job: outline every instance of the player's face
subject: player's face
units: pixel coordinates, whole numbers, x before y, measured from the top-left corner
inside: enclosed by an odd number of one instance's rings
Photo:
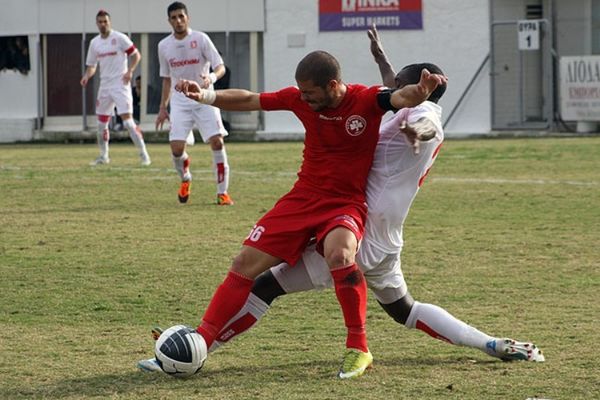
[[[106,16],[98,16],[96,19],[96,24],[100,33],[104,35],[108,34],[110,32],[111,28],[110,18],[109,17],[105,15]]]
[[[336,81],[332,81],[324,88],[315,85],[311,79],[307,81],[296,81],[301,94],[301,99],[306,102],[313,111],[319,112],[329,107],[333,104],[335,99],[334,94],[334,89],[332,84]]]
[[[169,15],[169,22],[173,29],[175,33],[180,34],[187,32],[189,24],[189,18],[183,9],[181,9],[172,11]]]

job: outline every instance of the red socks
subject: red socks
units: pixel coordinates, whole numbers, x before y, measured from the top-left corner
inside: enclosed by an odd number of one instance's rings
[[[202,335],[206,343],[208,349],[214,341],[216,336],[223,328],[226,323],[239,312],[245,303],[251,290],[254,280],[234,272],[229,271],[224,281],[217,289],[205,313],[201,323],[196,330]]]
[[[336,269],[331,271],[334,282],[336,295],[341,306],[344,317],[345,324],[348,330],[346,345],[347,348],[352,348],[367,352],[368,348],[365,326],[366,320],[367,292],[366,282],[361,272],[355,263],[349,266]]]

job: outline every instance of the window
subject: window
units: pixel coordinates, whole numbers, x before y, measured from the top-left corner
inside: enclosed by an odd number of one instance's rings
[[[29,45],[27,36],[12,36],[10,37],[0,37],[0,71],[9,70],[15,70],[26,75],[30,70]]]

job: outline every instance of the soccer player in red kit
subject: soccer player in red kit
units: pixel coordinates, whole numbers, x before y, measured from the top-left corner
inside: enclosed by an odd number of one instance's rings
[[[255,277],[283,260],[292,266],[296,263],[311,239],[315,238],[319,252],[324,256],[333,278],[336,296],[341,306],[347,331],[346,350],[339,378],[350,378],[361,375],[372,362],[372,356],[368,348],[365,328],[366,310],[366,284],[362,274],[355,263],[355,255],[363,233],[366,214],[365,194],[367,178],[373,160],[381,118],[386,111],[416,106],[426,99],[446,78],[423,69],[420,82],[395,91],[377,86],[370,87],[342,82],[339,62],[331,55],[323,51],[314,51],[303,58],[297,66],[295,77],[298,87],[290,87],[271,93],[256,93],[240,89],[214,91],[201,88],[197,82],[184,80],[177,83],[176,89],[193,100],[227,110],[248,111],[263,110],[267,111],[290,110],[302,121],[306,131],[303,161],[294,187],[276,203],[274,207],[258,221],[249,234],[224,281],[217,289],[197,329],[209,348],[226,323],[241,309],[249,295]]]

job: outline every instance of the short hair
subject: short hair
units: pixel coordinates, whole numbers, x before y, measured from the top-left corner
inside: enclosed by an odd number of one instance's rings
[[[188,13],[186,5],[184,3],[176,1],[176,2],[171,3],[168,7],[167,11],[167,15],[170,16],[170,13],[177,10],[183,10],[186,15],[188,15]]]
[[[324,51],[313,51],[304,57],[298,64],[295,74],[295,79],[298,81],[311,81],[317,86],[323,88],[332,80],[341,80],[341,68],[336,58],[332,55]]]
[[[110,18],[110,15],[106,10],[102,9],[101,9],[97,12],[96,17],[96,18],[100,17],[104,17],[105,16],[109,18]]]
[[[400,72],[398,72],[395,78],[397,83],[399,83],[403,86],[409,84],[417,84],[420,80],[421,73],[423,69],[427,69],[429,72],[437,74],[444,74],[442,70],[437,65],[430,63],[417,63],[404,66]],[[445,83],[439,85],[429,96],[428,100],[436,104],[445,92],[447,87],[446,83]]]

